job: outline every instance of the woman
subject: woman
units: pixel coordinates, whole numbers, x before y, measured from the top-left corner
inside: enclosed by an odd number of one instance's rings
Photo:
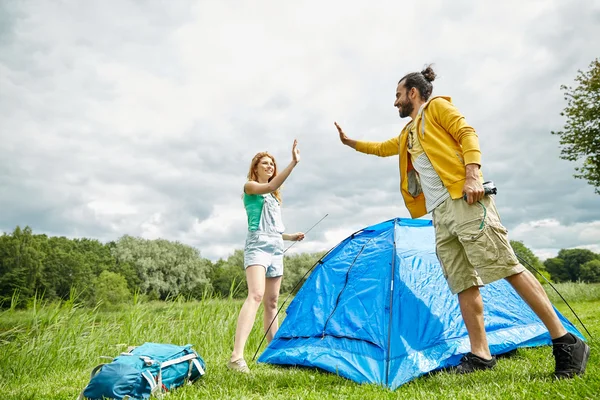
[[[227,365],[230,369],[249,374],[249,369],[243,357],[244,348],[254,322],[258,308],[263,301],[264,306],[264,331],[271,325],[266,338],[270,342],[278,329],[277,308],[280,286],[283,274],[283,240],[299,241],[304,239],[304,233],[285,234],[280,209],[281,197],[278,190],[300,160],[299,150],[295,139],[292,150],[292,160],[288,166],[278,174],[275,158],[265,151],[254,155],[248,175],[248,180],[244,186],[244,202],[248,219],[248,230],[244,255],[244,265],[248,288],[248,295],[243,305],[238,318],[233,352]]]

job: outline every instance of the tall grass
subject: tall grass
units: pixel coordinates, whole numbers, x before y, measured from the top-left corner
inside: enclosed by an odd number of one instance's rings
[[[593,398],[600,390],[599,346],[594,342],[588,372],[584,378],[555,382],[549,377],[553,367],[552,353],[546,348],[519,350],[514,358],[501,360],[495,370],[467,376],[457,376],[444,373],[418,379],[393,392],[374,385],[359,385],[335,375],[311,369],[285,368],[249,362],[262,336],[262,310],[258,316],[246,348],[246,357],[253,372],[248,376],[233,373],[224,367],[232,349],[237,317],[242,300],[219,300],[206,296],[203,300],[190,302],[179,296],[167,302],[134,303],[118,309],[82,308],[74,301],[49,304],[35,300],[27,310],[8,309],[0,313],[0,399],[74,399],[88,381],[91,369],[97,364],[108,361],[101,356],[116,356],[130,345],[139,345],[147,341],[180,344],[191,343],[207,363],[207,374],[196,384],[176,390],[169,395],[170,399],[283,399],[376,398],[437,399],[460,398],[503,399],[522,398]],[[591,332],[600,331],[600,322],[597,312],[600,302],[572,302]]]
[[[75,389],[82,389],[93,366],[107,361],[105,357],[114,357],[131,345],[139,345],[147,341],[181,344],[192,343],[204,358],[212,360],[226,360],[233,342],[239,301],[218,300],[210,298],[197,302],[187,302],[181,296],[166,302],[138,303],[118,309],[97,307],[93,309],[86,309],[71,301],[49,304],[40,307],[36,300],[29,310],[8,309],[0,314],[0,393],[5,393],[3,386],[22,388],[27,386],[27,382],[44,379],[53,374],[62,374],[78,384],[71,387],[71,399]],[[40,385],[33,398],[46,398],[50,393],[38,392],[45,386]],[[249,341],[249,347],[258,345],[258,339],[255,334]]]
[[[580,282],[565,282],[552,284],[567,302],[600,301],[600,283],[591,284]],[[548,284],[543,285],[551,301],[555,304],[564,302],[563,301],[554,289]]]

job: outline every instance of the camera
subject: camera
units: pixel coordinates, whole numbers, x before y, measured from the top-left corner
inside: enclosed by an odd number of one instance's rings
[[[496,195],[497,193],[497,188],[494,183],[493,181],[487,181],[483,183],[483,187],[484,189],[485,195],[490,195],[492,194]],[[466,201],[467,200],[467,196],[465,193],[462,198]]]
[[[487,181],[483,183],[483,187],[486,195],[494,194],[495,196],[497,193],[497,189],[493,181]]]

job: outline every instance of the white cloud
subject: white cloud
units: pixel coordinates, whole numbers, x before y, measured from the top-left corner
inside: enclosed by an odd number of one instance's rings
[[[555,257],[560,249],[569,248],[585,248],[600,253],[600,221],[585,222],[566,225],[561,224],[558,220],[550,218],[536,221],[530,221],[517,225],[510,233],[511,239],[523,241],[528,247],[532,248],[535,254],[542,259]]]
[[[357,229],[397,216],[408,217],[400,196],[397,160],[364,156],[340,145],[332,121],[338,120],[352,138],[383,141],[398,133],[404,123],[392,106],[396,81],[403,75],[433,61],[440,78],[435,81],[434,94],[449,94],[480,134],[485,175],[499,186],[498,207],[511,234],[542,255],[563,247],[593,246],[600,214],[597,197],[589,186],[572,178],[572,164],[559,160],[558,140],[549,131],[561,128],[564,103],[559,85],[572,82],[577,70],[584,68],[598,53],[586,38],[600,36],[600,7],[592,0],[507,2],[433,1],[426,6],[387,0],[368,5],[349,1],[284,3],[260,1],[251,3],[178,1],[169,3],[123,1],[50,3],[35,1],[0,4],[0,184],[1,230],[10,231],[17,225],[30,225],[37,232],[113,240],[124,234],[177,240],[197,246],[204,256],[216,259],[243,247],[247,221],[239,197],[251,156],[267,148],[283,167],[289,162],[292,139],[299,138],[303,159],[284,187],[284,222],[291,231],[306,230],[328,212],[330,216],[289,252],[326,250]]]

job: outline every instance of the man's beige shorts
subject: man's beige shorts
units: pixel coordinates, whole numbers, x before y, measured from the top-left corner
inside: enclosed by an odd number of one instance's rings
[[[462,199],[454,199],[448,198],[433,211],[433,219],[436,235],[436,249],[438,258],[442,266],[444,274],[452,293],[456,294],[474,286],[481,286],[524,271],[524,267],[520,265],[508,240],[507,231],[501,222],[492,196],[485,196],[480,203],[469,204]]]

